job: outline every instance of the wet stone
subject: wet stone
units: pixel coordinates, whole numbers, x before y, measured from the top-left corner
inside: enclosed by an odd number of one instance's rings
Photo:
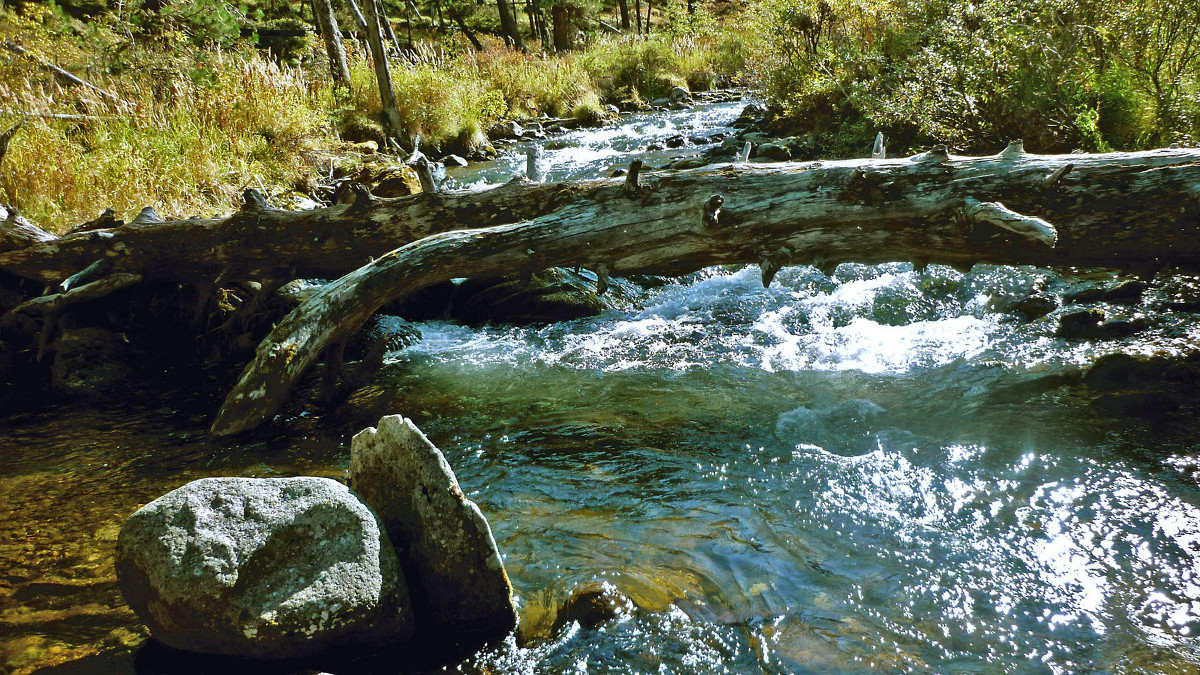
[[[558,612],[552,630],[553,634],[576,622],[584,629],[595,629],[610,621],[618,621],[631,615],[635,609],[634,603],[609,582],[594,581],[576,587]]]
[[[1104,312],[1100,310],[1090,309],[1068,313],[1061,316],[1056,336],[1068,339],[1090,339],[1100,337],[1099,325],[1105,318]]]
[[[1025,321],[1032,321],[1047,315],[1058,307],[1058,303],[1053,298],[1040,295],[1030,295],[1013,306],[1013,310],[1023,317]]]
[[[377,428],[368,427],[352,439],[349,481],[354,490],[378,512],[399,555],[408,581],[421,634],[437,639],[484,642],[513,632],[517,621],[511,586],[490,528],[477,506],[463,494],[454,474],[442,454],[411,421],[395,414],[381,418]]]
[[[1163,369],[1160,365],[1148,359],[1116,352],[1099,358],[1085,374],[1084,381],[1089,387],[1097,391],[1114,391],[1138,388],[1153,384],[1163,376]]]
[[[1147,283],[1140,281],[1132,280],[1123,282],[1109,289],[1104,292],[1104,300],[1114,303],[1123,304],[1135,304],[1140,301],[1147,288]]]
[[[122,528],[116,546],[116,570],[122,594],[156,640],[172,648],[203,653],[269,659],[311,656],[333,647],[353,645],[383,646],[410,637],[415,626],[406,587],[392,546],[375,514],[344,485],[327,478],[208,478],[194,481],[151,502],[130,516]]]
[[[1065,304],[1069,305],[1074,304],[1092,304],[1104,300],[1105,292],[1103,288],[1093,287],[1072,292],[1065,294],[1063,299]]]

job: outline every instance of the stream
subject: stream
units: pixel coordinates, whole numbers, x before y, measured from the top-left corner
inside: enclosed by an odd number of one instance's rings
[[[379,378],[328,413],[298,405],[252,441],[215,443],[205,436],[224,391],[201,375],[148,362],[143,383],[99,403],[64,403],[7,411],[0,425],[0,672],[157,672],[141,658],[144,629],[119,597],[111,557],[120,524],[138,506],[195,478],[217,475],[342,477],[349,462],[349,436],[388,413],[409,416],[442,449],[465,490],[490,521],[518,597],[522,635],[446,667],[462,673],[1183,673],[1200,669],[1200,442],[1192,405],[1154,415],[1111,417],[1098,410],[1084,385],[1064,383],[1107,353],[1179,356],[1197,350],[1200,328],[1194,313],[1158,311],[1163,302],[1200,296],[1196,278],[1158,275],[1139,303],[1100,303],[1110,316],[1148,319],[1149,329],[1121,339],[1068,341],[1054,336],[1063,308],[1026,323],[1011,308],[1034,290],[1057,298],[1082,285],[1115,284],[1115,273],[978,266],[966,274],[934,265],[920,274],[904,263],[874,266],[842,264],[831,278],[809,267],[786,267],[765,290],[756,267],[710,269],[659,284],[614,280],[612,308],[598,317],[544,326],[470,328],[441,320],[418,323],[423,340],[390,356]],[[617,126],[560,135],[546,155],[551,180],[602,175],[640,155],[652,166],[699,149],[690,147],[639,154],[648,141],[725,132],[742,103],[624,118]],[[577,585],[598,580],[610,582],[637,605],[631,616],[595,629],[552,630],[556,611]],[[457,185],[478,190],[521,172],[525,156],[520,146],[495,163],[450,172]]]

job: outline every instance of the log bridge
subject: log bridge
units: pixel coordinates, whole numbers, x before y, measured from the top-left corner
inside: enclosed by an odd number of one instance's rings
[[[0,223],[0,270],[50,287],[49,293],[7,308],[0,325],[19,316],[45,318],[38,344],[44,349],[59,313],[132,285],[165,282],[193,284],[202,297],[212,297],[224,283],[254,281],[267,293],[292,278],[337,278],[291,312],[261,343],[216,416],[210,433],[224,437],[248,431],[271,419],[324,349],[338,346],[385,302],[446,279],[528,273],[555,266],[592,268],[603,293],[611,275],[638,274],[678,276],[715,264],[758,263],[765,286],[784,265],[811,265],[829,274],[842,262],[910,261],[919,269],[934,262],[965,270],[978,263],[1048,266],[1105,266],[1151,276],[1163,267],[1200,270],[1200,150],[1175,148],[1133,153],[1033,155],[1017,141],[995,156],[961,158],[940,147],[911,157],[768,164],[719,164],[686,171],[649,172],[636,159],[625,177],[553,184],[517,180],[485,192],[427,193],[381,200],[359,185],[340,204],[303,213],[273,209],[259,193],[247,190],[241,210],[225,218],[164,221],[149,207],[127,224],[108,212],[60,237],[48,236],[10,211]]]

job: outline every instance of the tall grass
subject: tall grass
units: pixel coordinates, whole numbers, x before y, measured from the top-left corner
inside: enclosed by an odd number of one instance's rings
[[[279,65],[250,51],[200,54],[184,62],[153,55],[137,55],[135,65],[120,72],[88,65],[101,44],[55,35],[25,17],[6,16],[5,34],[19,38],[42,59],[58,61],[118,95],[129,105],[115,103],[82,88],[63,88],[32,61],[17,57],[0,59],[1,127],[24,121],[0,166],[0,201],[16,206],[35,223],[59,231],[94,217],[107,206],[127,216],[150,204],[168,218],[227,210],[245,185],[289,185],[304,176],[313,149],[332,140],[327,113],[333,99],[330,91],[298,69]],[[39,113],[79,116],[80,120],[37,117]]]
[[[117,94],[130,105],[118,105],[82,88],[64,88],[34,62],[3,52],[0,58],[0,130],[24,120],[0,167],[0,202],[15,206],[44,228],[60,231],[92,218],[108,206],[127,218],[151,204],[166,218],[230,211],[244,186],[280,187],[305,182],[317,160],[344,150],[339,134],[350,136],[350,128],[379,130],[379,97],[373,71],[361,51],[351,59],[352,80],[349,92],[333,92],[320,62],[307,68],[282,65],[253,49],[164,50],[161,45],[136,43],[101,21],[81,25],[43,5],[27,4],[25,15],[0,8],[0,38],[17,39],[33,52]],[[500,119],[525,119],[545,114],[593,121],[602,115],[602,103],[629,97],[655,98],[677,85],[705,88],[730,76],[741,64],[735,40],[662,34],[653,37],[598,40],[582,52],[555,57],[518,53],[492,41],[486,51],[453,53],[427,43],[391,65],[403,125],[411,136],[420,136],[426,149],[471,153],[486,143],[485,131]],[[38,118],[37,113],[76,115],[81,119]]]

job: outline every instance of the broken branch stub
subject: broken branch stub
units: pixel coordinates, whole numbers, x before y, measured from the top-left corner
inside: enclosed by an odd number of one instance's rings
[[[999,202],[981,202],[971,199],[966,199],[965,214],[968,221],[975,224],[986,223],[1013,232],[1022,236],[1042,243],[1052,248],[1057,244],[1058,232],[1050,223],[1040,218],[1023,215],[1008,208]]]
[[[1053,266],[1200,266],[1200,214],[1191,190],[1200,183],[1200,148],[1056,157],[1026,154],[1019,163],[992,157],[953,157],[941,150],[911,159],[830,161],[821,163],[729,164],[655,174],[653,189],[642,188],[632,200],[620,178],[547,184],[516,181],[482,192],[445,192],[372,200],[365,191],[352,203],[300,212],[273,209],[238,212],[226,218],[164,222],[148,212],[129,225],[16,244],[12,250],[0,250],[0,271],[55,286],[101,258],[110,260],[108,275],[135,274],[145,283],[182,282],[204,287],[233,282],[342,277],[301,305],[269,335],[229,396],[212,431],[220,436],[250,429],[270,418],[323,348],[354,331],[380,304],[427,285],[459,277],[490,276],[554,266],[606,267],[610,274],[682,275],[710,265],[761,263],[764,253],[785,246],[798,253],[795,263],[809,262],[831,273],[836,262],[874,263],[906,260],[964,266],[977,262]],[[736,228],[727,209],[718,214],[719,228],[704,230],[699,206],[716,193],[736,202]],[[1024,236],[985,238],[961,231],[950,214],[977,224],[988,222]],[[844,188],[855,169],[870,166],[862,181],[879,188],[858,199]],[[1060,180],[1052,192],[1037,187],[1068,162],[1075,166],[1071,180]],[[1053,231],[1071,246],[1050,247]],[[0,243],[12,219],[0,220]]]

